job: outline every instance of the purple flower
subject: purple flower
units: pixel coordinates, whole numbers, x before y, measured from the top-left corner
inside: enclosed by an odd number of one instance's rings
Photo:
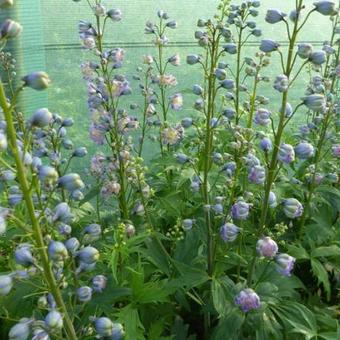
[[[220,229],[220,235],[221,239],[225,242],[232,242],[236,240],[237,236],[241,229],[232,223],[226,223],[222,225]]]
[[[276,256],[275,261],[276,259],[277,268],[278,272],[285,276],[290,276],[293,269],[294,265],[296,259],[293,257],[287,254],[280,254]]]
[[[272,148],[272,143],[270,139],[266,137],[265,137],[263,138],[262,138],[259,144],[260,149],[264,151],[265,152],[269,152]]]
[[[257,165],[255,166],[253,166],[250,170],[250,172],[248,176],[249,181],[256,184],[263,184],[265,180],[266,176],[265,168],[263,166]]]
[[[294,148],[289,144],[281,144],[278,154],[278,159],[282,162],[288,164],[294,161],[295,159],[295,155]]]
[[[256,248],[258,254],[263,257],[271,258],[275,256],[278,250],[278,247],[276,242],[269,237],[264,237],[257,241]]]
[[[231,210],[232,218],[234,219],[241,220],[245,220],[248,218],[250,205],[243,200],[243,198],[238,198],[237,202],[234,203]]]
[[[235,304],[239,306],[243,312],[248,312],[254,309],[259,309],[261,305],[260,299],[259,297],[254,290],[248,288],[243,290],[235,297]]]
[[[298,158],[303,159],[307,159],[313,156],[314,154],[314,148],[312,144],[305,142],[300,142],[294,149],[296,154]]]
[[[281,93],[287,91],[287,90],[289,86],[289,80],[287,76],[285,75],[278,75],[275,80],[274,85],[274,89]]]
[[[254,123],[260,125],[265,126],[269,124],[270,120],[271,112],[266,109],[261,109],[261,108],[256,111],[254,119]]]
[[[293,198],[288,198],[283,201],[284,212],[287,217],[291,219],[297,218],[301,216],[303,213],[303,207],[302,205],[297,199]]]

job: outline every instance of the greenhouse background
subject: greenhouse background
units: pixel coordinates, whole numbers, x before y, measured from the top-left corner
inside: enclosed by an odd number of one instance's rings
[[[15,16],[25,27],[14,52],[18,58],[22,74],[45,69],[53,82],[49,91],[37,94],[27,90],[23,97],[24,104],[28,115],[38,108],[47,107],[54,112],[74,118],[77,127],[69,130],[76,145],[86,145],[91,153],[96,147],[88,138],[89,117],[86,102],[86,85],[82,78],[80,64],[87,59],[89,52],[82,49],[78,34],[78,23],[80,19],[91,19],[86,1],[75,3],[70,0],[24,0],[17,3]],[[210,0],[194,0],[182,2],[178,0],[153,0],[125,1],[113,1],[114,6],[121,9],[123,16],[121,23],[110,27],[107,38],[111,46],[124,48],[126,54],[123,71],[131,81],[133,95],[126,99],[128,109],[130,103],[140,103],[143,99],[139,94],[138,82],[132,80],[135,70],[142,62],[143,55],[156,53],[150,35],[144,34],[145,22],[154,19],[158,10],[162,9],[168,12],[170,16],[178,22],[178,28],[169,35],[170,42],[166,50],[169,56],[178,52],[184,61],[187,54],[200,52],[193,35],[198,18],[210,18],[216,11],[218,1]],[[180,117],[194,114],[193,105],[194,97],[191,93],[192,85],[200,81],[201,74],[183,62],[181,68],[173,70],[179,84],[178,90],[184,93],[184,109],[179,113]],[[316,47],[321,48],[323,42],[330,37],[329,17],[318,17],[315,21],[311,21],[299,40],[311,43]],[[274,37],[283,46],[287,46],[287,37],[284,29],[261,21],[263,37],[257,38],[253,37],[248,40],[246,54],[251,56],[257,51],[261,38]],[[305,87],[308,78],[300,77],[291,92],[292,103],[298,103],[303,93],[300,89]],[[258,17],[263,17],[267,8],[278,6],[278,0],[264,0]],[[272,66],[265,75],[273,78],[278,71]],[[270,99],[274,95],[269,82],[267,91],[263,91]],[[279,4],[283,11],[289,11],[290,3],[284,2]],[[272,65],[279,65],[277,56],[272,56]],[[279,110],[272,99],[269,108]],[[231,63],[236,59],[226,56],[226,60]],[[310,5],[315,1],[307,0],[305,5]],[[107,5],[112,5],[110,0]]]

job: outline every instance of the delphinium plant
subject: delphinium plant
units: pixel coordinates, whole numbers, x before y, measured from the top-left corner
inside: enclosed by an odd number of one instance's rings
[[[95,315],[95,309],[91,320],[87,314],[85,324],[79,322],[93,294],[100,294],[106,285],[106,277],[93,272],[99,257],[99,251],[91,245],[102,236],[100,226],[95,224],[82,225],[79,220],[90,212],[84,206],[80,209],[77,203],[83,199],[84,183],[78,174],[68,171],[73,159],[85,157],[88,151],[83,147],[74,147],[72,142],[67,136],[67,131],[73,124],[73,120],[52,112],[46,108],[37,109],[33,114],[22,114],[19,101],[22,91],[43,91],[49,86],[50,80],[46,72],[32,72],[24,76],[15,87],[13,79],[6,83],[0,82],[0,99],[1,113],[0,126],[1,146],[0,150],[1,198],[1,233],[6,236],[6,262],[3,266],[0,278],[1,313],[4,320],[10,320],[12,324],[8,334],[9,339],[84,338],[96,329],[98,334],[103,334],[103,327]],[[16,38],[22,30],[21,24],[7,18],[1,25],[1,42],[3,51],[8,40]],[[120,337],[123,331],[121,326],[108,320],[105,324],[105,334]],[[8,65],[9,55],[2,52],[2,70],[12,72],[11,77],[15,76],[15,68]],[[1,7],[13,5],[12,1],[1,1]]]
[[[340,148],[337,138],[339,122],[339,4],[333,1],[318,1],[312,4],[302,0],[291,1],[292,9],[289,14],[277,9],[267,9],[264,20],[287,34],[287,49],[258,28],[261,18],[260,0],[247,0],[234,5],[230,0],[219,0],[216,15],[211,19],[198,19],[195,35],[201,52],[188,55],[186,59],[190,71],[202,75],[201,82],[193,85],[192,92],[197,97],[189,114],[178,123],[175,112],[183,107],[183,96],[172,87],[178,82],[168,69],[180,64],[179,54],[166,56],[167,31],[178,26],[165,11],[158,10],[159,24],[147,23],[145,32],[155,36],[156,54],[145,54],[142,68],[133,60],[139,74],[133,76],[142,92],[142,104],[131,103],[128,95],[132,92],[128,77],[122,74],[124,60],[129,54],[109,41],[108,34],[123,17],[120,10],[111,7],[110,1],[86,0],[94,20],[80,22],[78,27],[82,45],[88,56],[87,61],[80,61],[82,74],[88,88],[89,136],[99,149],[89,160],[88,179],[74,172],[75,160],[86,163],[87,149],[74,145],[68,136],[68,129],[75,128],[72,120],[42,107],[30,115],[20,104],[21,91],[45,90],[51,83],[45,72],[33,72],[18,80],[14,57],[5,51],[7,41],[21,34],[21,25],[8,18],[0,26],[1,47],[0,64],[5,76],[0,83],[0,203],[1,260],[0,289],[1,324],[11,339],[217,339],[338,339],[336,300],[339,283],[339,237],[338,224],[339,202],[337,163]],[[320,48],[301,41],[309,22],[322,16],[331,18],[330,38]],[[159,141],[160,151],[150,155],[148,139]],[[259,44],[258,51],[248,56],[248,41]],[[13,0],[0,0],[0,8],[13,6]],[[272,80],[269,76],[271,69],[280,71]],[[305,89],[301,87],[301,79],[307,79]]]

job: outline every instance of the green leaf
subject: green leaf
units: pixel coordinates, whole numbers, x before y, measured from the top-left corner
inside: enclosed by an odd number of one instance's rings
[[[306,250],[300,245],[288,245],[287,248],[288,248],[288,252],[289,254],[297,259],[309,259],[310,257]]]
[[[327,271],[326,270],[322,264],[321,262],[316,259],[312,259],[311,262],[312,270],[314,274],[317,278],[319,283],[322,283],[327,295],[327,300],[331,299],[330,298],[331,292],[330,284]]]
[[[143,334],[144,333],[144,329],[143,325],[140,320],[138,310],[133,307],[131,306],[133,305],[127,305],[120,310],[117,315],[118,321],[122,323],[124,327],[125,332],[125,336],[124,339],[127,340],[144,340],[145,338]]]
[[[211,287],[212,293],[213,304],[216,310],[219,315],[219,317],[223,317],[225,316],[226,308],[226,299],[223,287],[217,279],[213,279]]]
[[[333,256],[338,257],[340,256],[340,248],[336,245],[333,245],[329,246],[319,247],[313,250],[311,254],[313,258],[314,257],[329,257]]]
[[[225,339],[232,340],[236,340],[240,339],[239,334],[241,327],[245,319],[245,314],[241,313],[239,309],[234,308],[226,317],[220,319],[218,324],[211,337],[211,340],[220,340]]]

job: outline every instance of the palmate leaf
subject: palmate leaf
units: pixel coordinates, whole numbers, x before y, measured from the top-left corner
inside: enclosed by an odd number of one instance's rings
[[[289,254],[295,258],[299,260],[302,259],[309,259],[310,257],[308,253],[305,248],[304,248],[300,245],[287,245],[288,251]]]
[[[138,310],[131,305],[128,305],[119,310],[121,311],[116,314],[118,321],[124,325],[125,335],[124,339],[127,340],[143,340],[145,339],[144,334],[144,327],[140,320]]]
[[[316,320],[315,316],[308,308],[301,304],[293,301],[282,301],[281,303],[274,306],[271,306],[271,310],[276,314],[284,325],[286,330],[288,330],[288,333],[295,333],[304,335],[304,339],[311,339],[318,335],[318,329]]]
[[[330,284],[328,276],[328,274],[322,263],[318,260],[313,258],[311,261],[312,270],[314,274],[317,278],[319,283],[322,283],[323,286],[327,295],[327,300],[331,299],[330,298],[331,292]]]

